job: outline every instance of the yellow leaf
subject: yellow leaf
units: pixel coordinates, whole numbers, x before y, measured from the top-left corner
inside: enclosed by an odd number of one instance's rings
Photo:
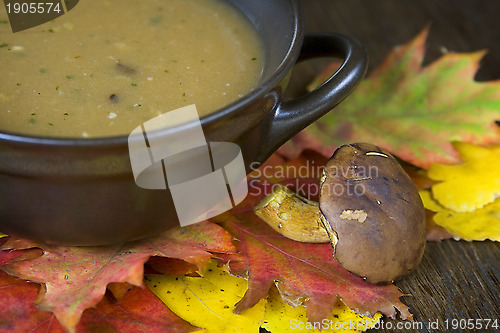
[[[178,316],[196,326],[204,329],[195,332],[217,333],[224,332],[258,332],[264,316],[265,300],[261,300],[258,304],[239,315],[233,313],[234,306],[243,296],[247,289],[247,280],[233,276],[217,267],[216,262],[212,259],[203,277],[177,277],[161,275],[147,275],[145,284]]]
[[[449,165],[433,164],[428,171],[428,176],[432,179],[441,182],[432,186],[432,194],[434,199],[438,201],[441,205],[456,212],[471,212],[488,204],[493,202],[500,194],[500,145],[485,147],[481,147],[466,143],[454,143],[454,147],[460,154],[463,163],[458,165]]]
[[[217,267],[216,262],[212,259],[203,277],[177,277],[161,275],[148,275],[144,283],[178,316],[194,325],[204,329],[196,332],[231,332],[258,333],[261,326],[272,332],[311,332],[319,333],[319,329],[314,329],[314,324],[307,322],[306,311],[305,307],[299,305],[295,308],[284,303],[277,290],[273,289],[267,300],[262,300],[255,306],[238,315],[233,313],[234,306],[244,295],[248,286],[247,280],[233,276],[222,269]],[[339,300],[330,316],[322,322],[323,328],[322,332],[356,332],[363,331],[379,322],[381,316],[378,312],[373,318],[357,315]],[[316,323],[316,327],[319,327],[320,323]]]
[[[0,233],[0,238],[7,237],[7,235],[2,233]]]
[[[477,209],[472,212],[456,212],[441,205],[433,198],[431,192],[423,189],[420,193],[425,208],[437,213],[434,217],[434,222],[447,230],[456,239],[463,239],[469,241],[489,239],[495,241],[500,241],[500,198],[485,206]]]
[[[288,333],[299,333],[312,332],[316,333],[337,332],[357,332],[364,331],[369,328],[373,328],[380,320],[382,314],[378,313],[373,318],[357,315],[339,300],[330,315],[321,322],[313,323],[307,321],[306,312],[306,308],[301,305],[294,307],[284,303],[277,289],[273,288],[267,298],[266,311],[262,327],[271,332]]]

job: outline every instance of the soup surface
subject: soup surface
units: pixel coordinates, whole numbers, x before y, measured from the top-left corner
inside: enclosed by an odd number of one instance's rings
[[[11,32],[4,6],[0,6],[0,131],[44,136],[73,137],[97,137],[127,134],[148,119],[183,106],[195,104],[200,115],[205,115],[237,99],[255,87],[262,71],[263,52],[256,31],[241,13],[220,0],[105,0],[99,1],[81,0],[75,8],[57,19],[34,28],[15,33]]]

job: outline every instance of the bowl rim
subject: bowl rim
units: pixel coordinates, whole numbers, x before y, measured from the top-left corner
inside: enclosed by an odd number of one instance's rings
[[[293,26],[293,30],[290,35],[290,45],[278,66],[266,80],[260,82],[256,87],[246,94],[233,102],[211,113],[200,118],[202,126],[206,126],[214,123],[225,117],[229,117],[237,113],[246,106],[256,101],[259,97],[263,96],[285,76],[296,62],[298,58],[304,37],[303,26],[303,18],[300,6],[298,0],[288,0],[293,15],[292,20]],[[51,137],[23,134],[0,130],[0,143],[12,143],[30,145],[62,147],[113,147],[127,145],[129,134],[102,137],[88,138],[56,137]],[[155,135],[164,135],[185,130],[194,126],[194,123],[187,123],[176,127],[159,130]]]

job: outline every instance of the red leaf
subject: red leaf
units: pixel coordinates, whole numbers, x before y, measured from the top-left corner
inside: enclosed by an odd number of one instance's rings
[[[236,311],[240,312],[255,305],[259,300],[266,297],[270,288],[274,283],[286,302],[293,305],[302,304],[306,306],[309,322],[319,322],[330,313],[339,297],[349,308],[360,314],[372,316],[379,311],[388,316],[396,317],[396,307],[401,313],[402,320],[413,318],[408,309],[399,299],[402,295],[395,285],[378,286],[367,283],[362,279],[344,270],[333,258],[333,251],[330,244],[309,244],[292,241],[278,234],[253,214],[242,214],[235,218],[224,223],[224,227],[232,233],[239,239],[242,256],[238,262],[230,262],[230,272],[240,276],[249,276],[249,287],[244,297],[236,306]]]
[[[118,301],[107,295],[98,303],[96,308],[87,309],[84,313],[76,331],[77,333],[84,332],[105,332],[110,331],[123,333],[142,332],[160,333],[167,332],[192,332],[196,327],[181,319],[171,312],[166,305],[153,294],[149,289],[145,288],[133,287],[130,291],[125,294],[123,298]]]
[[[0,271],[0,298],[1,302],[0,309],[0,333],[23,332],[49,332],[64,332],[64,330],[57,322],[52,313],[38,310],[34,304],[40,289],[40,285],[33,283],[29,283],[18,278],[11,276],[4,272]]]
[[[41,256],[44,252],[40,249],[24,249],[20,250],[4,249],[2,250],[1,248],[6,242],[10,240],[10,237],[4,237],[0,239],[0,266],[8,265],[18,261],[32,259]]]
[[[161,256],[181,259],[195,265],[202,270],[212,255],[210,252],[230,253],[235,251],[231,235],[220,227],[210,222],[203,222],[189,227],[172,229],[156,237],[146,239],[119,245],[106,247],[68,247],[43,245],[20,239],[10,239],[2,248],[7,249],[26,249],[36,247],[44,249],[44,256],[31,260],[18,261],[8,266],[1,267],[3,270],[16,276],[36,282],[45,283],[46,293],[41,294],[40,309],[53,312],[64,327],[69,330],[74,329],[85,309],[95,306],[103,296],[109,283],[114,282],[126,282],[136,286],[142,286],[144,263],[152,256]]]
[[[38,257],[42,255],[42,251],[39,249],[28,249],[24,250],[1,250],[0,253],[0,266],[7,265],[11,264],[17,261],[32,259]]]

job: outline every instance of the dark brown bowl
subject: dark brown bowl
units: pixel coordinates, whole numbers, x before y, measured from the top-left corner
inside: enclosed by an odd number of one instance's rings
[[[0,232],[45,242],[70,245],[99,245],[126,241],[152,235],[179,224],[169,190],[150,190],[141,188],[134,183],[126,136],[90,139],[44,138],[2,132],[0,136]],[[257,88],[238,100],[201,120],[204,132],[208,141],[226,141],[238,144],[241,149],[247,170],[257,162],[263,162],[281,145],[298,132],[330,110],[348,95],[365,74],[367,62],[363,47],[357,41],[342,35],[333,34],[304,36],[301,11],[296,0],[231,0],[230,3],[246,15],[258,32],[263,43],[265,52],[265,65],[261,81]],[[344,59],[342,67],[322,85],[310,93],[292,100],[284,100],[283,95],[293,66],[298,60],[322,56],[334,56]]]

